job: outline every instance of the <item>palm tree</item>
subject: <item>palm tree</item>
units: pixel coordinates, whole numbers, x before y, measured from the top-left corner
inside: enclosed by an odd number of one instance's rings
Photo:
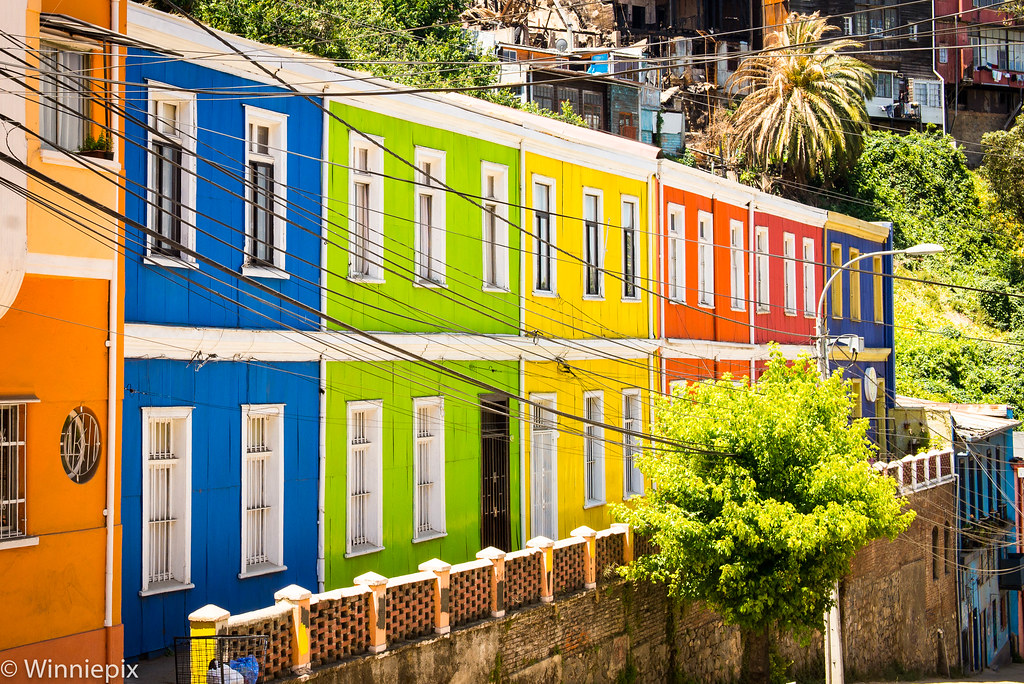
[[[730,92],[744,92],[745,96],[732,116],[729,136],[735,151],[744,152],[748,160],[764,169],[774,167],[798,181],[804,182],[855,160],[862,149],[864,135],[870,127],[865,101],[874,93],[873,69],[858,59],[840,53],[844,49],[861,47],[861,43],[848,39],[822,40],[826,34],[840,30],[815,13],[811,15],[790,14],[782,28],[767,36],[765,50],[743,61],[727,83]]]

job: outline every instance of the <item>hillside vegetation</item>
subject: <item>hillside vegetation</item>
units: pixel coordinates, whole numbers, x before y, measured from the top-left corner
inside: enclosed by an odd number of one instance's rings
[[[1007,157],[1002,156],[1013,140],[1021,138],[1023,125],[1019,124],[1014,130],[986,140],[990,157],[980,171],[972,171],[951,137],[934,131],[904,135],[875,131],[866,136],[864,152],[838,190],[850,199],[832,202],[832,208],[872,221],[892,221],[897,249],[926,241],[943,244],[947,251],[938,257],[898,259],[894,284],[897,392],[929,399],[969,402],[1008,403],[1024,407],[1024,262],[1021,258],[1021,218],[1014,209],[1020,195],[1014,184],[1024,182],[1024,178],[1005,168]],[[952,288],[934,283],[948,283],[986,291]]]

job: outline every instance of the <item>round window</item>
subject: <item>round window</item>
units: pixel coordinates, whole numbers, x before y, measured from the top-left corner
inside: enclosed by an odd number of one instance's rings
[[[63,468],[70,479],[76,483],[84,483],[91,479],[98,467],[101,447],[100,425],[94,414],[88,409],[80,406],[68,415],[63,426],[61,436],[61,457]]]

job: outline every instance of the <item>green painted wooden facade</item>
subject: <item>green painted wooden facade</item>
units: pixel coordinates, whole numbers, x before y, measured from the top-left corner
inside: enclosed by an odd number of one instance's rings
[[[330,241],[327,257],[327,312],[361,329],[385,332],[460,332],[516,334],[518,328],[520,267],[519,150],[488,141],[485,131],[474,137],[381,114],[333,101],[330,110],[358,130],[378,138],[401,159],[383,152],[383,284],[349,280],[350,162],[349,139],[365,140],[334,118],[329,120],[328,228]],[[483,195],[482,164],[495,164],[507,167],[508,268],[506,293],[483,288],[483,209],[453,193],[446,193],[446,287],[424,287],[414,283],[416,171],[401,160],[415,161],[416,147],[437,149],[446,153],[446,182],[451,188],[478,197]],[[452,126],[466,131],[468,124],[453,117]]]
[[[481,547],[481,409],[478,403],[481,389],[471,383],[456,380],[441,371],[411,362],[332,362],[327,364],[327,398],[325,512],[326,589],[350,585],[354,577],[370,570],[390,577],[416,571],[418,564],[435,556],[451,563],[470,561]],[[382,480],[383,528],[383,550],[346,559],[347,475],[347,401],[381,400],[383,408]],[[445,537],[414,543],[414,468],[413,397],[445,396]],[[482,379],[513,394],[518,392],[518,362],[473,361],[445,363],[455,371]],[[514,419],[510,421],[509,464],[511,538],[516,549],[521,538],[519,484],[519,423]],[[519,410],[519,403],[512,401],[509,409],[514,416]]]

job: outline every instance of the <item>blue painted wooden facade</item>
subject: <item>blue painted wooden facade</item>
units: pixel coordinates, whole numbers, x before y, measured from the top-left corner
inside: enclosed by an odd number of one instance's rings
[[[264,606],[273,592],[292,583],[317,590],[319,434],[319,364],[314,361],[292,362],[204,358],[206,363],[156,358],[126,358],[122,446],[122,509],[123,534],[122,593],[126,658],[162,650],[176,637],[187,634],[187,614],[209,602],[236,613]],[[167,88],[127,87],[125,158],[127,216],[147,225],[148,160],[150,96],[178,88],[181,93],[209,90],[195,94],[194,147],[198,179],[192,203],[196,223],[195,250],[238,273],[236,278],[200,263],[193,268],[167,268],[145,258],[146,235],[126,225],[125,323],[167,326],[176,330],[205,329],[213,336],[239,329],[318,329],[319,320],[272,296],[263,294],[240,279],[245,256],[247,107],[285,115],[287,174],[276,182],[286,184],[287,244],[284,268],[289,277],[261,277],[260,282],[319,311],[322,112],[314,103],[292,96],[266,96],[284,91],[222,70],[131,48],[127,58],[125,80],[132,84],[160,83]],[[143,408],[160,406],[191,407],[191,587],[142,596],[144,516],[142,494],[147,455],[143,454]],[[283,404],[283,570],[239,578],[242,553],[242,406],[252,404]],[[132,7],[134,15],[151,11]]]
[[[882,318],[877,322],[874,309],[877,283],[873,269],[873,258],[865,259],[858,263],[859,271],[846,271],[838,277],[832,287],[841,288],[843,311],[833,318],[833,300],[830,292],[826,297],[826,319],[830,338],[846,335],[855,335],[863,338],[864,352],[861,359],[832,361],[831,368],[843,367],[845,378],[863,382],[868,368],[873,368],[878,379],[884,382],[886,416],[895,404],[895,382],[893,309],[893,261],[891,255],[881,256],[882,265],[881,278]],[[863,233],[845,232],[841,224],[831,221],[826,225],[823,255],[828,266],[826,277],[833,275],[833,248],[838,247],[841,253],[839,264],[846,263],[851,257],[851,249],[860,255],[892,249],[891,230],[887,237],[868,238]],[[871,422],[869,437],[876,441],[880,415],[875,403],[866,401],[861,391],[861,414]],[[860,302],[859,321],[851,315],[851,278],[860,278]],[[877,358],[878,352],[889,351],[885,359]],[[891,434],[893,427],[890,420],[887,429]]]

